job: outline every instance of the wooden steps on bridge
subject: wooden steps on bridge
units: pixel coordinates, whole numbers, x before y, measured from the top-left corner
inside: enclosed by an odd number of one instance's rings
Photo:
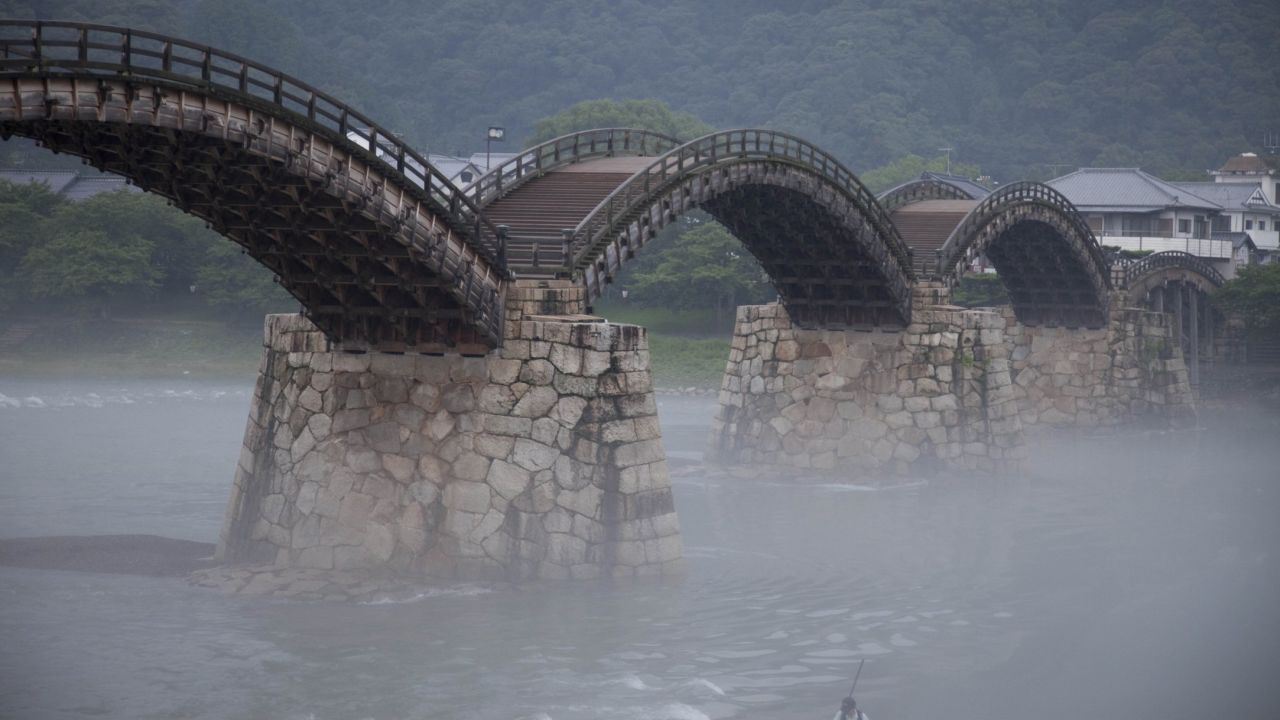
[[[566,264],[563,247],[563,230],[572,230],[606,197],[635,174],[649,166],[655,158],[630,156],[598,159],[568,166],[529,181],[488,205],[483,211],[494,225],[509,226],[507,249],[508,265],[521,277],[549,277]]]
[[[33,323],[15,322],[8,326],[0,336],[0,354],[14,352],[30,338],[40,326]]]
[[[913,250],[916,272],[935,270],[936,251],[941,248],[949,236],[971,210],[978,204],[978,200],[925,200],[903,206],[894,211],[890,216],[905,243]]]

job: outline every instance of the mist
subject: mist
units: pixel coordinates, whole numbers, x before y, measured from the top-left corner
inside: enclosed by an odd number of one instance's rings
[[[179,578],[4,567],[1,672],[5,713],[16,717],[143,716],[243,717],[694,718],[830,717],[860,660],[867,660],[857,693],[861,707],[879,718],[1070,718],[1082,713],[1121,718],[1267,717],[1278,698],[1273,679],[1280,629],[1272,600],[1278,588],[1275,412],[1248,405],[1206,409],[1199,429],[1180,432],[1105,431],[1034,441],[1026,472],[1013,477],[735,477],[700,461],[714,402],[708,398],[663,395],[659,405],[690,568],[683,580],[617,583],[451,584],[357,605],[227,596],[187,585]],[[240,385],[174,381],[30,381],[6,381],[0,419],[0,454],[6,459],[0,520],[3,536],[149,534],[209,543],[216,539],[249,389]]]

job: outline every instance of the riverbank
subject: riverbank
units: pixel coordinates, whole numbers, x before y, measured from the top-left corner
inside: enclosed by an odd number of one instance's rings
[[[142,378],[228,379],[252,377],[258,363],[261,349],[261,326],[207,320],[167,317],[103,319],[56,318],[24,318],[0,328],[0,375],[23,378],[137,379]]]
[[[0,326],[0,375],[19,378],[164,379],[222,380],[253,377],[261,354],[261,325],[163,316],[110,319],[56,318],[23,318]],[[701,313],[607,308],[610,321],[650,326],[651,361],[655,386],[666,391],[688,394],[711,392],[718,388],[729,352],[729,334],[710,334]]]

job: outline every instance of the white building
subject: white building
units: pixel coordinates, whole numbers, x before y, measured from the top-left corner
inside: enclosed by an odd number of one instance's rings
[[[1210,172],[1215,183],[1228,184],[1258,185],[1271,205],[1280,205],[1280,156],[1274,155],[1260,156],[1250,151],[1232,157],[1218,170]]]
[[[1183,251],[1212,262],[1226,276],[1234,275],[1234,250],[1232,239],[1213,237],[1213,223],[1225,211],[1223,206],[1190,190],[1159,179],[1137,168],[1084,168],[1045,183],[1064,195],[1083,215],[1101,244],[1131,251]]]
[[[1280,249],[1280,208],[1268,200],[1262,185],[1258,183],[1210,182],[1180,182],[1173,185],[1212,201],[1223,207],[1222,213],[1214,217],[1210,227],[1215,238],[1221,233],[1246,233],[1259,250],[1272,251]]]

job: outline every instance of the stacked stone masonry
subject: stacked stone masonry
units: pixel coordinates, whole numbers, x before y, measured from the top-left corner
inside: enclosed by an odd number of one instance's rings
[[[1195,423],[1194,400],[1185,362],[1170,334],[1168,318],[1160,313],[1121,307],[1119,295],[1113,300],[1108,326],[1098,329],[1075,329],[1023,326],[1008,308],[1002,310],[1019,417],[1026,429],[1061,427],[1092,427],[1139,421],[1175,426]]]
[[[735,333],[720,396],[720,407],[712,429],[711,457],[724,464],[793,467],[825,471],[840,468],[909,470],[926,464],[993,471],[1015,465],[1021,458],[1022,432],[1014,403],[1001,317],[997,314],[936,308],[915,311],[912,324],[903,331],[806,330],[794,327],[781,305],[739,307]]]
[[[945,288],[918,287],[912,324],[903,331],[810,330],[795,327],[780,305],[740,307],[713,428],[709,458],[726,465],[910,473],[944,468],[1003,472],[1021,466],[1025,431],[1048,426],[1096,426],[1142,417],[1177,423],[1195,417],[1186,372],[1161,315],[1134,309],[1115,310],[1108,328],[1093,330],[1023,327],[1010,313],[933,304],[946,299]]]
[[[473,579],[584,578],[672,573],[681,569],[682,548],[651,383],[647,338],[642,328],[587,320],[564,322],[538,315],[584,309],[583,296],[572,288],[512,288],[504,347],[480,357],[338,352],[301,316],[268,316],[263,360],[218,552],[226,562],[273,562],[278,567],[329,569],[381,569],[419,576]]]

